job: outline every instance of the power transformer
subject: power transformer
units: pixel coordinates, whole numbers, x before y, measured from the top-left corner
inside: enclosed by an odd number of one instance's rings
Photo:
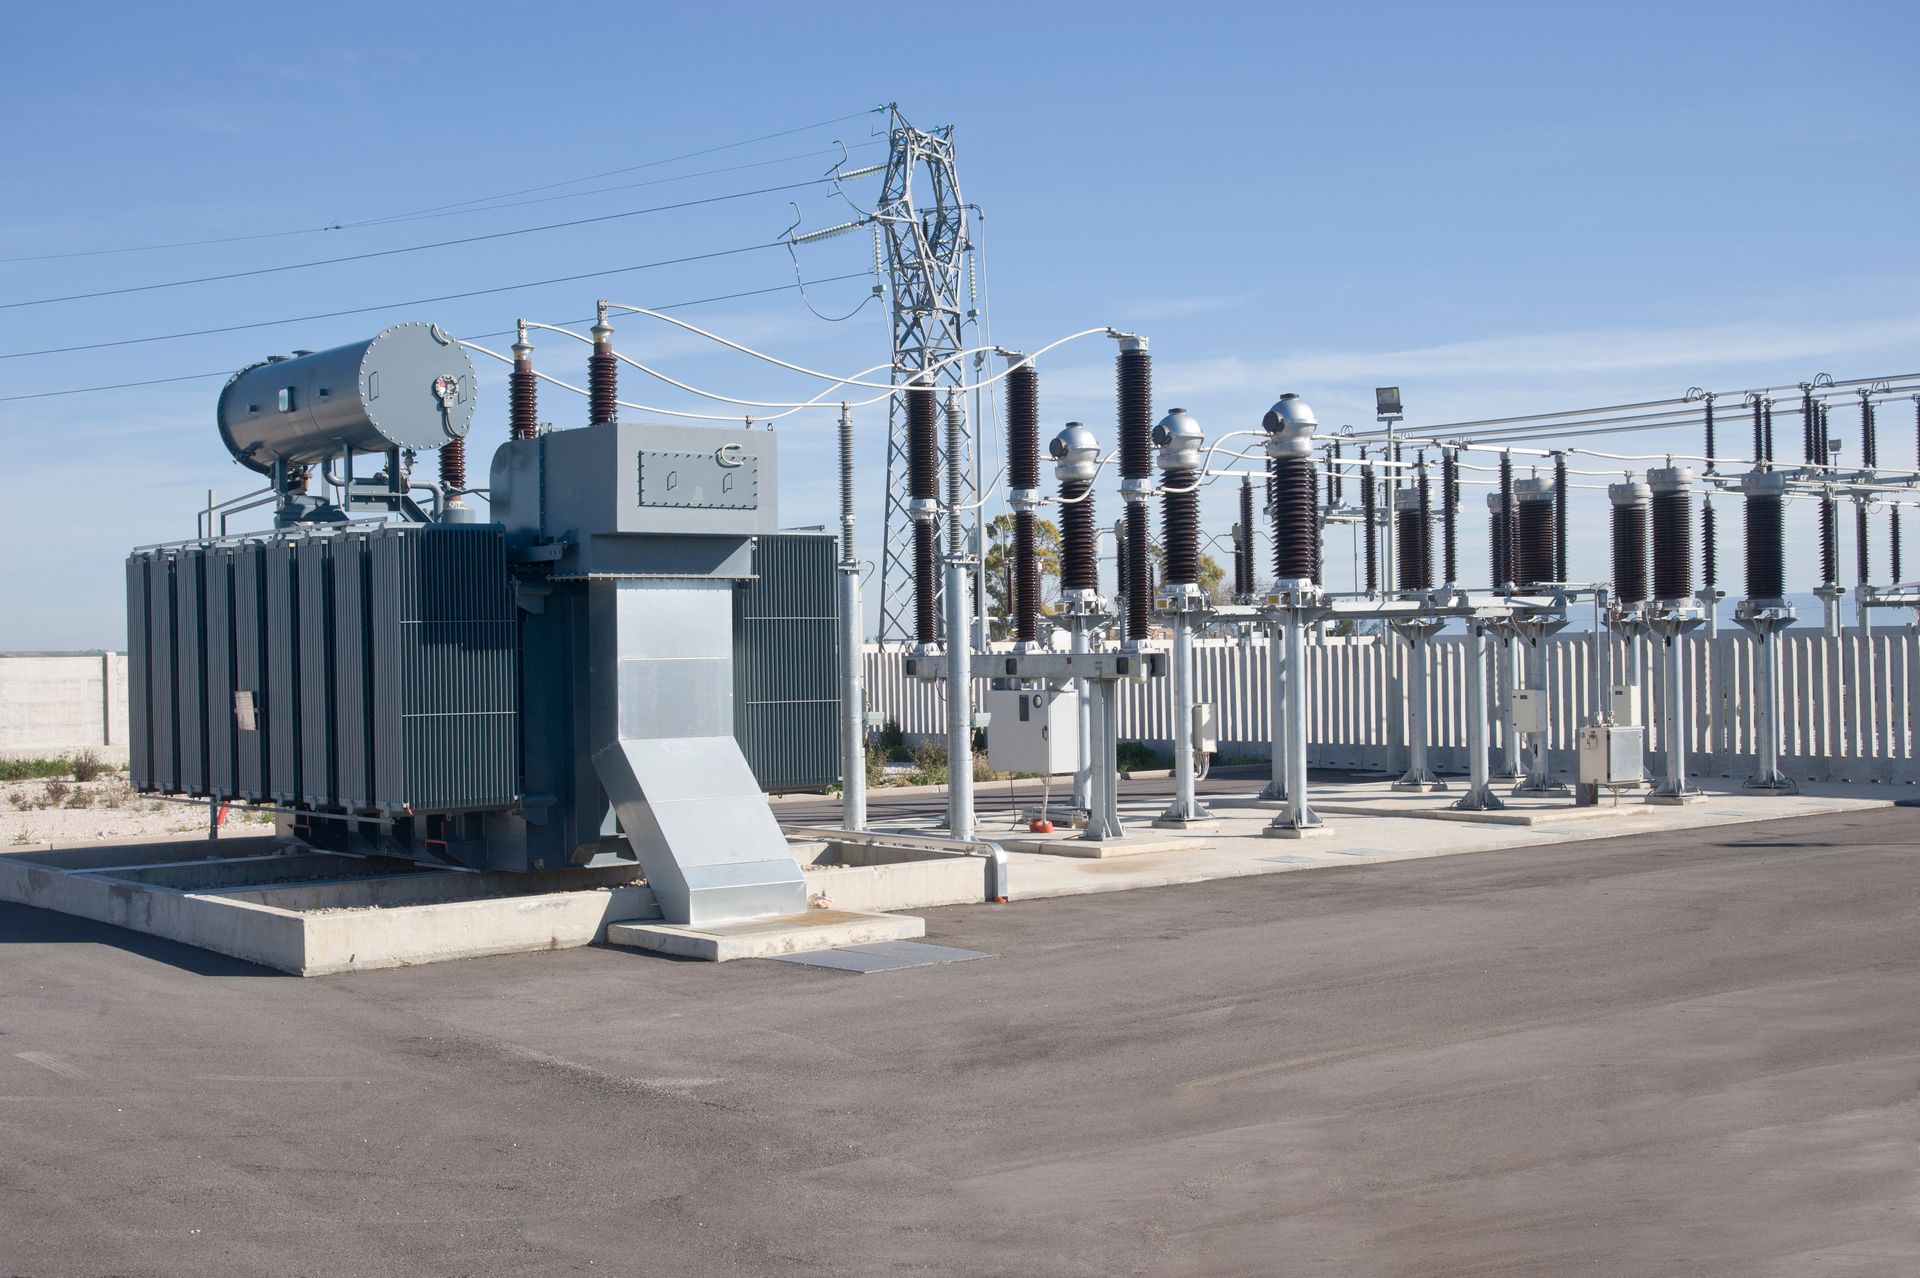
[[[414,324],[348,348],[268,362],[238,374],[221,398],[220,433],[238,460],[271,476],[279,507],[273,531],[226,535],[210,524],[197,539],[136,550],[127,561],[131,777],[139,790],[272,806],[296,839],[317,848],[521,873],[632,862],[644,872],[669,918],[688,922],[804,909],[801,876],[764,800],[769,791],[824,788],[839,780],[836,543],[824,533],[780,531],[776,521],[777,452],[772,432],[611,422],[509,440],[492,459],[489,523],[438,494],[431,515],[411,501],[413,451],[464,436],[471,411],[471,372],[460,349]],[[355,478],[355,452],[385,458],[378,476]]]

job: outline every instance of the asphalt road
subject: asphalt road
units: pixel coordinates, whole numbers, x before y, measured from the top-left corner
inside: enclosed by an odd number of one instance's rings
[[[1908,810],[1689,832],[1670,840],[1587,842],[930,914],[930,940],[991,952],[986,960],[863,976],[761,961],[713,967],[603,949],[302,981],[65,917],[0,905],[0,1275],[886,1274],[1909,1275],[1920,1273],[1920,892]]]

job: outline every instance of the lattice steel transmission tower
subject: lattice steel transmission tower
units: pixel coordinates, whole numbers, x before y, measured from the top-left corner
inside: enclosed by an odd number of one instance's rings
[[[963,503],[976,502],[979,485],[978,455],[964,392],[969,363],[976,373],[985,366],[984,352],[965,360],[960,355],[980,326],[967,215],[956,176],[951,124],[929,131],[912,128],[895,105],[889,107],[890,152],[882,189],[872,217],[891,298],[892,383],[902,386],[924,380],[935,387],[940,410],[961,413],[961,456],[958,460]],[[878,636],[882,641],[912,638],[913,523],[908,507],[905,396],[890,397],[884,533]],[[974,564],[976,618],[984,615],[979,563]],[[982,513],[974,509],[974,546],[981,547]],[[949,462],[942,442],[942,464]]]

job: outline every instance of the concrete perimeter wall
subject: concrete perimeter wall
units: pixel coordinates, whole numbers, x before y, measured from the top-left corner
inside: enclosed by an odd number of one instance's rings
[[[108,762],[123,763],[127,760],[128,721],[125,653],[83,653],[79,654],[0,654],[0,758],[55,757],[92,749]]]

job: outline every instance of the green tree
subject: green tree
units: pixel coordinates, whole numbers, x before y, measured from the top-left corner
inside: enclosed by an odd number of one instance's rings
[[[1232,602],[1225,569],[1210,555],[1203,553],[1198,557],[1199,580],[1198,584],[1209,600],[1216,604]],[[1149,573],[1158,588],[1165,583],[1164,552],[1158,543],[1149,542]]]

